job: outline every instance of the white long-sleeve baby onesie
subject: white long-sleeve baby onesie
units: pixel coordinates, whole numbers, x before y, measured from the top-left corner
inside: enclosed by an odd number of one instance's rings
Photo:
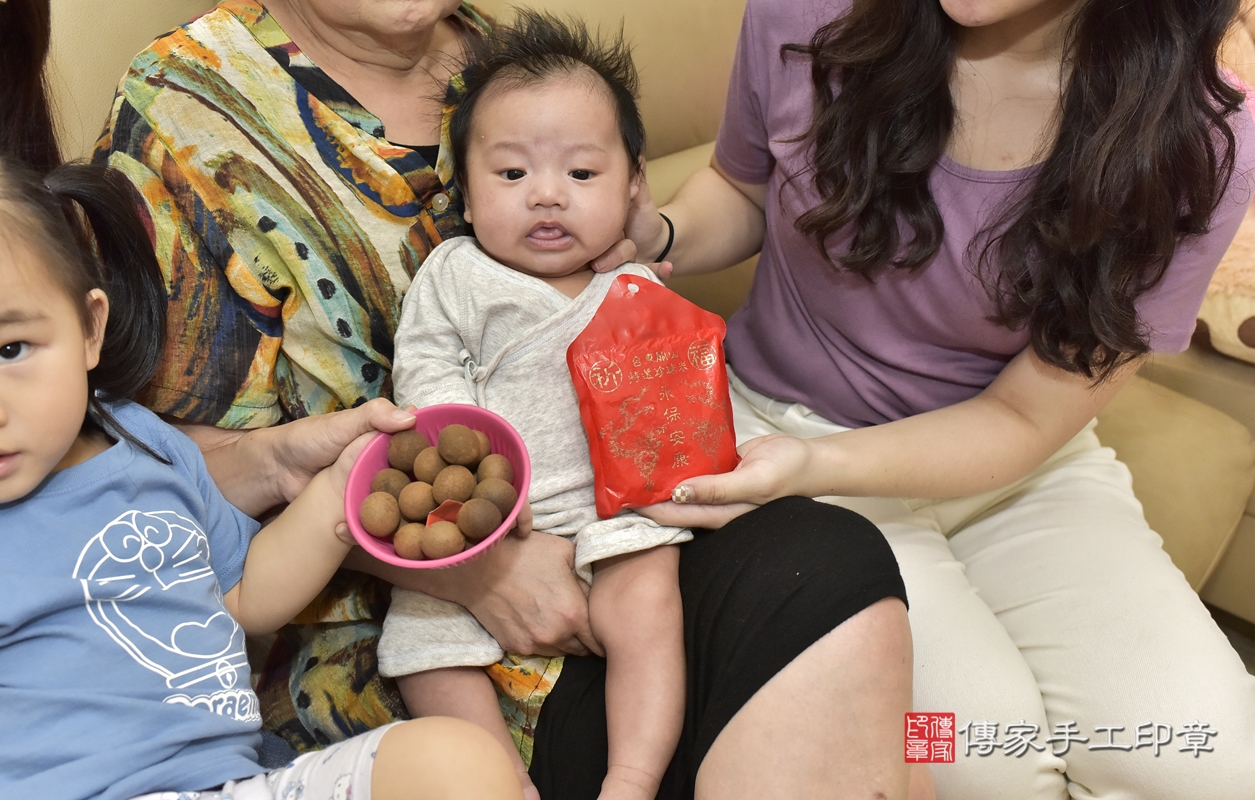
[[[657,282],[651,270],[633,263],[596,276],[578,297],[571,299],[543,281],[504,266],[482,252],[473,238],[461,237],[444,242],[427,257],[405,297],[395,341],[394,396],[398,406],[471,403],[499,413],[518,430],[527,446],[533,472],[529,494],[535,531],[574,539],[577,574],[591,583],[593,561],[692,539],[689,530],[662,526],[627,510],[606,521],[597,518],[588,440],[579,415],[578,401],[566,362],[566,349],[590,321],[617,276],[626,273]],[[389,677],[449,666],[477,666],[496,663],[504,652],[464,607],[414,591],[395,589],[378,650],[380,672]]]

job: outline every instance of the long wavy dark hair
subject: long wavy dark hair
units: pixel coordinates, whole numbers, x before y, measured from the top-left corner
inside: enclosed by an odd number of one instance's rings
[[[1161,279],[1180,241],[1204,233],[1227,186],[1235,159],[1235,138],[1226,118],[1241,108],[1244,95],[1225,80],[1218,67],[1218,48],[1238,9],[1239,0],[1080,0],[1065,39],[1065,80],[1057,118],[1058,134],[1026,190],[992,220],[973,241],[967,252],[995,302],[993,321],[1014,329],[1027,326],[1033,350],[1047,363],[1098,381],[1149,349],[1134,302]],[[915,270],[931,261],[943,239],[943,223],[928,184],[930,172],[947,147],[954,127],[955,108],[950,88],[960,29],[934,0],[854,0],[848,12],[818,30],[809,43],[784,45],[780,56],[809,58],[815,93],[813,120],[801,140],[813,146],[811,168],[822,202],[796,220],[797,229],[812,238],[829,262],[828,239],[851,224],[854,236],[839,266],[870,279],[883,268]],[[900,220],[911,235],[905,242],[899,235]]]
[[[88,409],[111,433],[118,434],[160,460],[157,454],[122,428],[103,403],[133,397],[151,378],[158,365],[165,336],[166,302],[165,284],[148,235],[137,211],[137,199],[125,177],[115,170],[85,163],[66,163],[43,175],[12,157],[0,154],[0,231],[23,242],[47,269],[49,278],[73,301],[85,332],[92,323],[86,297],[93,288],[103,289],[110,303],[99,362],[88,374]]]

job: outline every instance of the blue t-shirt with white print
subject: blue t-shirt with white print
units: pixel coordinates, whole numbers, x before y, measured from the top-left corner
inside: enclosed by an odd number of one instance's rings
[[[261,772],[256,755],[260,724],[258,701],[251,688],[243,632],[224,607],[221,594],[240,581],[247,548],[259,525],[226,501],[213,483],[194,442],[141,406],[121,402],[108,408],[124,429],[173,463],[165,465],[120,437],[106,452],[51,476],[24,499],[0,505],[0,798],[67,800],[127,798],[154,791],[204,789]]]

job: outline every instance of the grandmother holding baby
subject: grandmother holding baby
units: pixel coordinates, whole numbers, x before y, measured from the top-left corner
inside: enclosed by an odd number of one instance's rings
[[[195,439],[226,498],[256,517],[282,505],[362,431],[404,429],[409,418],[391,407],[393,347],[402,297],[429,253],[447,239],[468,233],[449,143],[448,118],[457,96],[459,60],[467,42],[489,33],[492,23],[470,5],[448,0],[228,0],[156,42],[136,58],[122,84],[96,157],[124,173],[140,193],[169,292],[168,338],[158,374],[141,399]],[[783,497],[680,546],[680,588],[684,599],[688,713],[664,791],[679,797],[819,796],[834,790],[905,797],[908,777],[901,758],[903,713],[910,709],[911,645],[898,569],[880,532],[857,514],[809,500]],[[375,650],[391,583],[465,606],[511,657],[489,669],[521,753],[550,800],[593,793],[605,772],[605,706],[585,594],[568,540],[538,533],[507,537],[479,559],[451,570],[406,570],[381,564],[356,550],[330,588],[271,645],[258,685],[267,724],[299,749],[315,748],[406,715],[393,683],[377,673]],[[625,241],[600,259],[621,263],[632,248]],[[649,675],[639,676],[640,693],[650,692]]]

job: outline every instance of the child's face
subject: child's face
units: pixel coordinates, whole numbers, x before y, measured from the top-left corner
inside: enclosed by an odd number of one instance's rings
[[[534,85],[488,90],[476,107],[467,152],[466,219],[475,226],[475,234],[485,252],[513,269],[542,278],[562,277],[578,272],[622,238],[629,204],[638,191],[638,173],[630,167],[610,95],[591,71],[552,77]]]
[[[22,498],[40,484],[50,473],[72,464],[73,450],[85,418],[88,393],[87,372],[98,363],[101,337],[85,335],[75,305],[35,259],[32,250],[19,240],[0,240],[0,331],[0,504]],[[108,305],[103,292],[97,289],[89,295],[89,307],[98,332],[103,334]]]

